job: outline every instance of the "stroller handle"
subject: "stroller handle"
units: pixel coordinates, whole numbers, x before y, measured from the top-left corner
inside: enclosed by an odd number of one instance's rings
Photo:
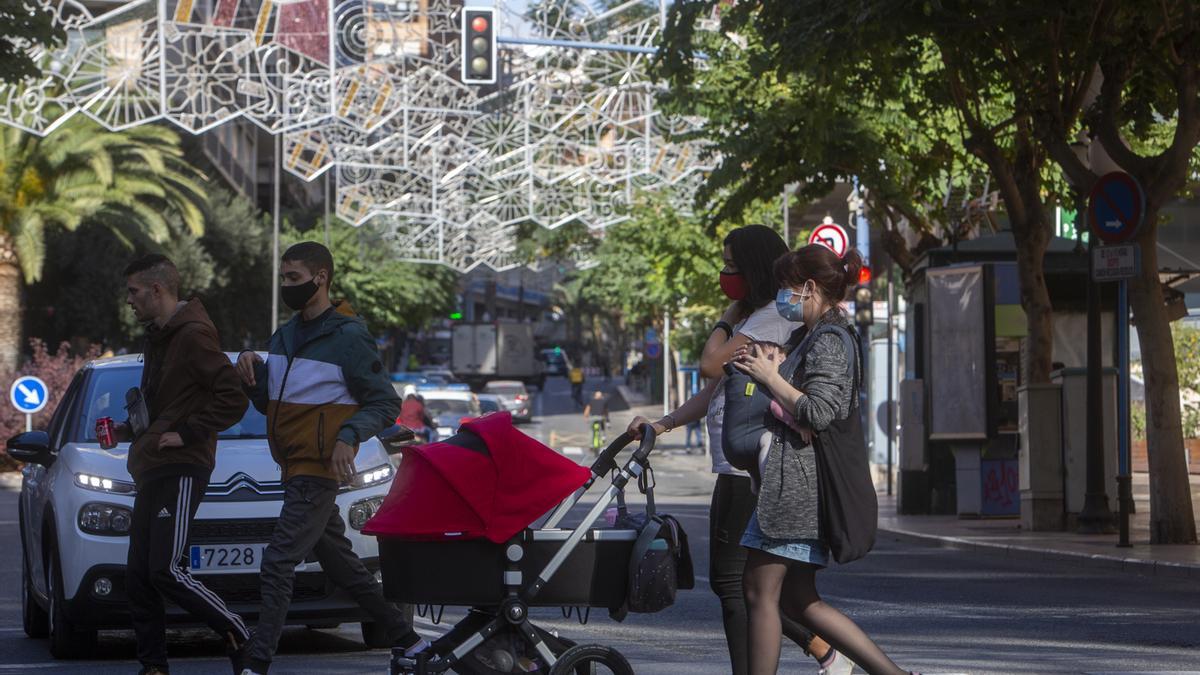
[[[656,440],[656,432],[651,424],[643,424],[640,430],[642,437],[639,447],[632,456],[632,460],[644,467],[650,453],[654,448]]]
[[[602,476],[618,468],[615,457],[634,440],[634,436],[627,431],[618,436],[610,445],[601,452],[591,467],[592,474],[596,476]],[[641,434],[641,443],[633,457],[639,464],[643,464],[655,445],[656,434],[651,424],[645,424],[640,428]]]
[[[591,468],[592,474],[596,476],[602,476],[617,468],[615,457],[627,446],[634,440],[633,436],[628,431],[621,434],[600,453]]]

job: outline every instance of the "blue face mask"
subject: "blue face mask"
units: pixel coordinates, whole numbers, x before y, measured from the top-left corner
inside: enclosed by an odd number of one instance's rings
[[[796,322],[803,322],[804,318],[803,311],[805,295],[787,288],[782,288],[778,293],[776,299],[776,308],[781,317],[789,321]],[[799,297],[800,301],[793,304],[791,301],[794,296]]]

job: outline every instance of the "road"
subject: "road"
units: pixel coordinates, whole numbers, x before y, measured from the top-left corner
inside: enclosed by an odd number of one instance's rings
[[[819,576],[824,597],[860,623],[902,666],[927,673],[1101,673],[1200,672],[1200,589],[1194,581],[1146,577],[1050,562],[992,558],[975,553],[913,545],[883,538],[868,558]],[[665,453],[659,472],[661,509],[679,516],[689,534],[699,580],[698,589],[681,593],[675,606],[656,615],[633,615],[619,625],[597,610],[588,626],[564,619],[558,610],[536,611],[535,620],[575,640],[615,646],[631,660],[637,673],[651,675],[715,675],[728,672],[717,601],[707,587],[707,500],[703,493],[709,478],[700,470],[684,475],[682,462]],[[0,488],[0,540],[13,543],[0,549],[0,673],[51,672],[101,674],[135,672],[131,632],[102,633],[100,652],[92,661],[69,663],[52,661],[45,642],[27,639],[20,629],[19,556],[15,493]],[[273,674],[385,672],[387,652],[363,648],[355,625],[333,630],[291,629],[285,633]],[[172,672],[177,674],[228,673],[218,641],[203,630],[171,631]],[[526,429],[540,437],[553,429],[568,434],[586,430],[585,420],[572,413],[566,382],[552,381],[540,402],[543,418]],[[781,673],[816,672],[813,663],[793,647],[785,649]],[[431,635],[445,629],[421,618],[418,628]]]

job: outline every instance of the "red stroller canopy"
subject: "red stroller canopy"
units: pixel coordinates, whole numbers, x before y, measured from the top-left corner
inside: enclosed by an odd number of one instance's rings
[[[368,535],[414,539],[486,538],[495,543],[505,542],[581,487],[590,478],[590,471],[513,427],[510,412],[495,412],[463,425],[458,435],[445,441],[405,449],[398,473],[380,510],[367,523],[362,531]]]

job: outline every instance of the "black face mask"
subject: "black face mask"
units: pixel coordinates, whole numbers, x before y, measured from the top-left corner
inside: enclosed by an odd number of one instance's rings
[[[294,311],[302,311],[311,298],[316,294],[318,287],[313,278],[308,281],[294,285],[285,285],[280,288],[281,297],[285,304]]]

